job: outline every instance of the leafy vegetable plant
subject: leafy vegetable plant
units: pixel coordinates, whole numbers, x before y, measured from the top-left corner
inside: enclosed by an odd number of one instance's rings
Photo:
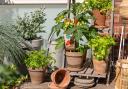
[[[115,41],[114,41],[113,37],[109,36],[96,36],[95,38],[90,40],[89,45],[92,49],[94,57],[97,58],[95,59],[100,61],[105,59],[108,55],[110,50],[108,49],[113,45],[115,45]]]
[[[33,69],[47,67],[48,65],[49,64],[54,63],[54,58],[49,55],[51,54],[46,55],[46,51],[44,50],[36,50],[38,51],[35,50],[33,51],[32,51],[29,53],[28,54],[25,60],[25,63],[28,68],[32,68]]]
[[[91,10],[96,9],[100,10],[101,13],[105,15],[108,14],[106,13],[112,9],[112,0],[85,0],[85,4],[84,2],[85,6],[86,6],[90,9],[93,9]]]

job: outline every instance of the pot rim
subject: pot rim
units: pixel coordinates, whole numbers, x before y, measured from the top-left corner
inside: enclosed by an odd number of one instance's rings
[[[39,68],[31,69],[33,68],[28,68],[29,71],[36,72],[37,70],[37,72],[41,71],[45,71],[45,68]]]

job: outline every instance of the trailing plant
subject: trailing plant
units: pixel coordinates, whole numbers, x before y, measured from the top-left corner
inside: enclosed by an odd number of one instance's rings
[[[34,51],[36,50],[29,52],[25,60],[25,63],[28,68],[36,69],[37,68],[42,68],[46,67],[50,64],[54,63],[54,58],[50,56],[52,55],[48,54],[46,56],[46,51],[44,50],[40,50]]]
[[[112,10],[112,0],[85,0],[84,2],[85,6],[89,7],[88,8],[93,10],[96,9],[100,10],[101,13],[105,15],[106,15],[108,11]]]
[[[37,39],[38,38],[37,33],[44,32],[46,31],[42,29],[44,28],[43,24],[44,24],[46,20],[44,10],[42,9],[38,9],[40,10],[35,10],[34,12],[30,12],[30,14],[26,13],[25,13],[23,17],[18,16],[17,20],[16,21],[15,28],[18,33],[26,40],[30,40]]]
[[[60,36],[60,32],[63,32],[63,34],[68,34],[72,35],[72,42],[73,44],[77,44],[76,47],[75,51],[76,49],[76,51],[80,51],[84,52],[82,51],[87,50],[83,48],[86,48],[87,44],[86,46],[86,42],[82,41],[85,39],[89,40],[95,36],[96,34],[97,36],[97,29],[91,26],[90,25],[89,19],[92,19],[93,18],[92,15],[91,11],[85,8],[83,11],[82,7],[83,9],[84,7],[82,4],[78,3],[74,4],[73,3],[70,10],[64,10],[58,14],[56,18],[55,19],[56,25],[53,26],[51,34],[52,33],[56,33],[56,34],[59,38],[57,39],[58,43],[57,48],[62,46],[63,44],[64,46],[64,37],[62,36]],[[71,16],[71,18],[68,18],[69,13]]]
[[[25,55],[25,51],[21,48],[20,42],[24,41],[23,40],[13,28],[14,27],[7,25],[9,26],[0,25],[0,63],[3,63],[4,60],[7,60],[8,62],[12,61],[10,62],[20,63],[22,63],[20,62],[24,59]]]
[[[99,60],[100,61],[105,59],[108,55],[110,50],[108,49],[113,45],[115,45],[115,41],[113,37],[109,36],[99,36],[101,35],[97,36],[93,39],[90,40],[89,45],[92,49],[93,53],[93,56],[97,59],[95,60]]]

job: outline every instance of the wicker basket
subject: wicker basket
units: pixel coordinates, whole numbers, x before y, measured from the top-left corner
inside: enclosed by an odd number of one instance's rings
[[[115,81],[116,79],[115,84],[115,89],[128,89],[128,60],[119,60],[121,61],[117,61],[116,68],[116,76]]]

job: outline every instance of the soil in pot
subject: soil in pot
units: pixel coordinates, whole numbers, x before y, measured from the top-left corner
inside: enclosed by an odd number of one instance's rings
[[[32,84],[40,84],[44,81],[45,69],[38,69],[32,70],[34,69],[29,69],[29,73],[31,80]]]
[[[91,12],[93,12],[93,16],[95,17],[94,25],[97,26],[105,26],[106,16],[101,14],[99,10],[95,9]]]
[[[106,73],[107,68],[107,64],[104,60],[100,61],[99,61],[95,59],[93,59],[93,61],[94,71],[98,74],[102,74]]]
[[[83,68],[83,64],[85,55],[84,55],[79,52],[66,52],[67,65],[67,69],[70,71],[81,71]]]

